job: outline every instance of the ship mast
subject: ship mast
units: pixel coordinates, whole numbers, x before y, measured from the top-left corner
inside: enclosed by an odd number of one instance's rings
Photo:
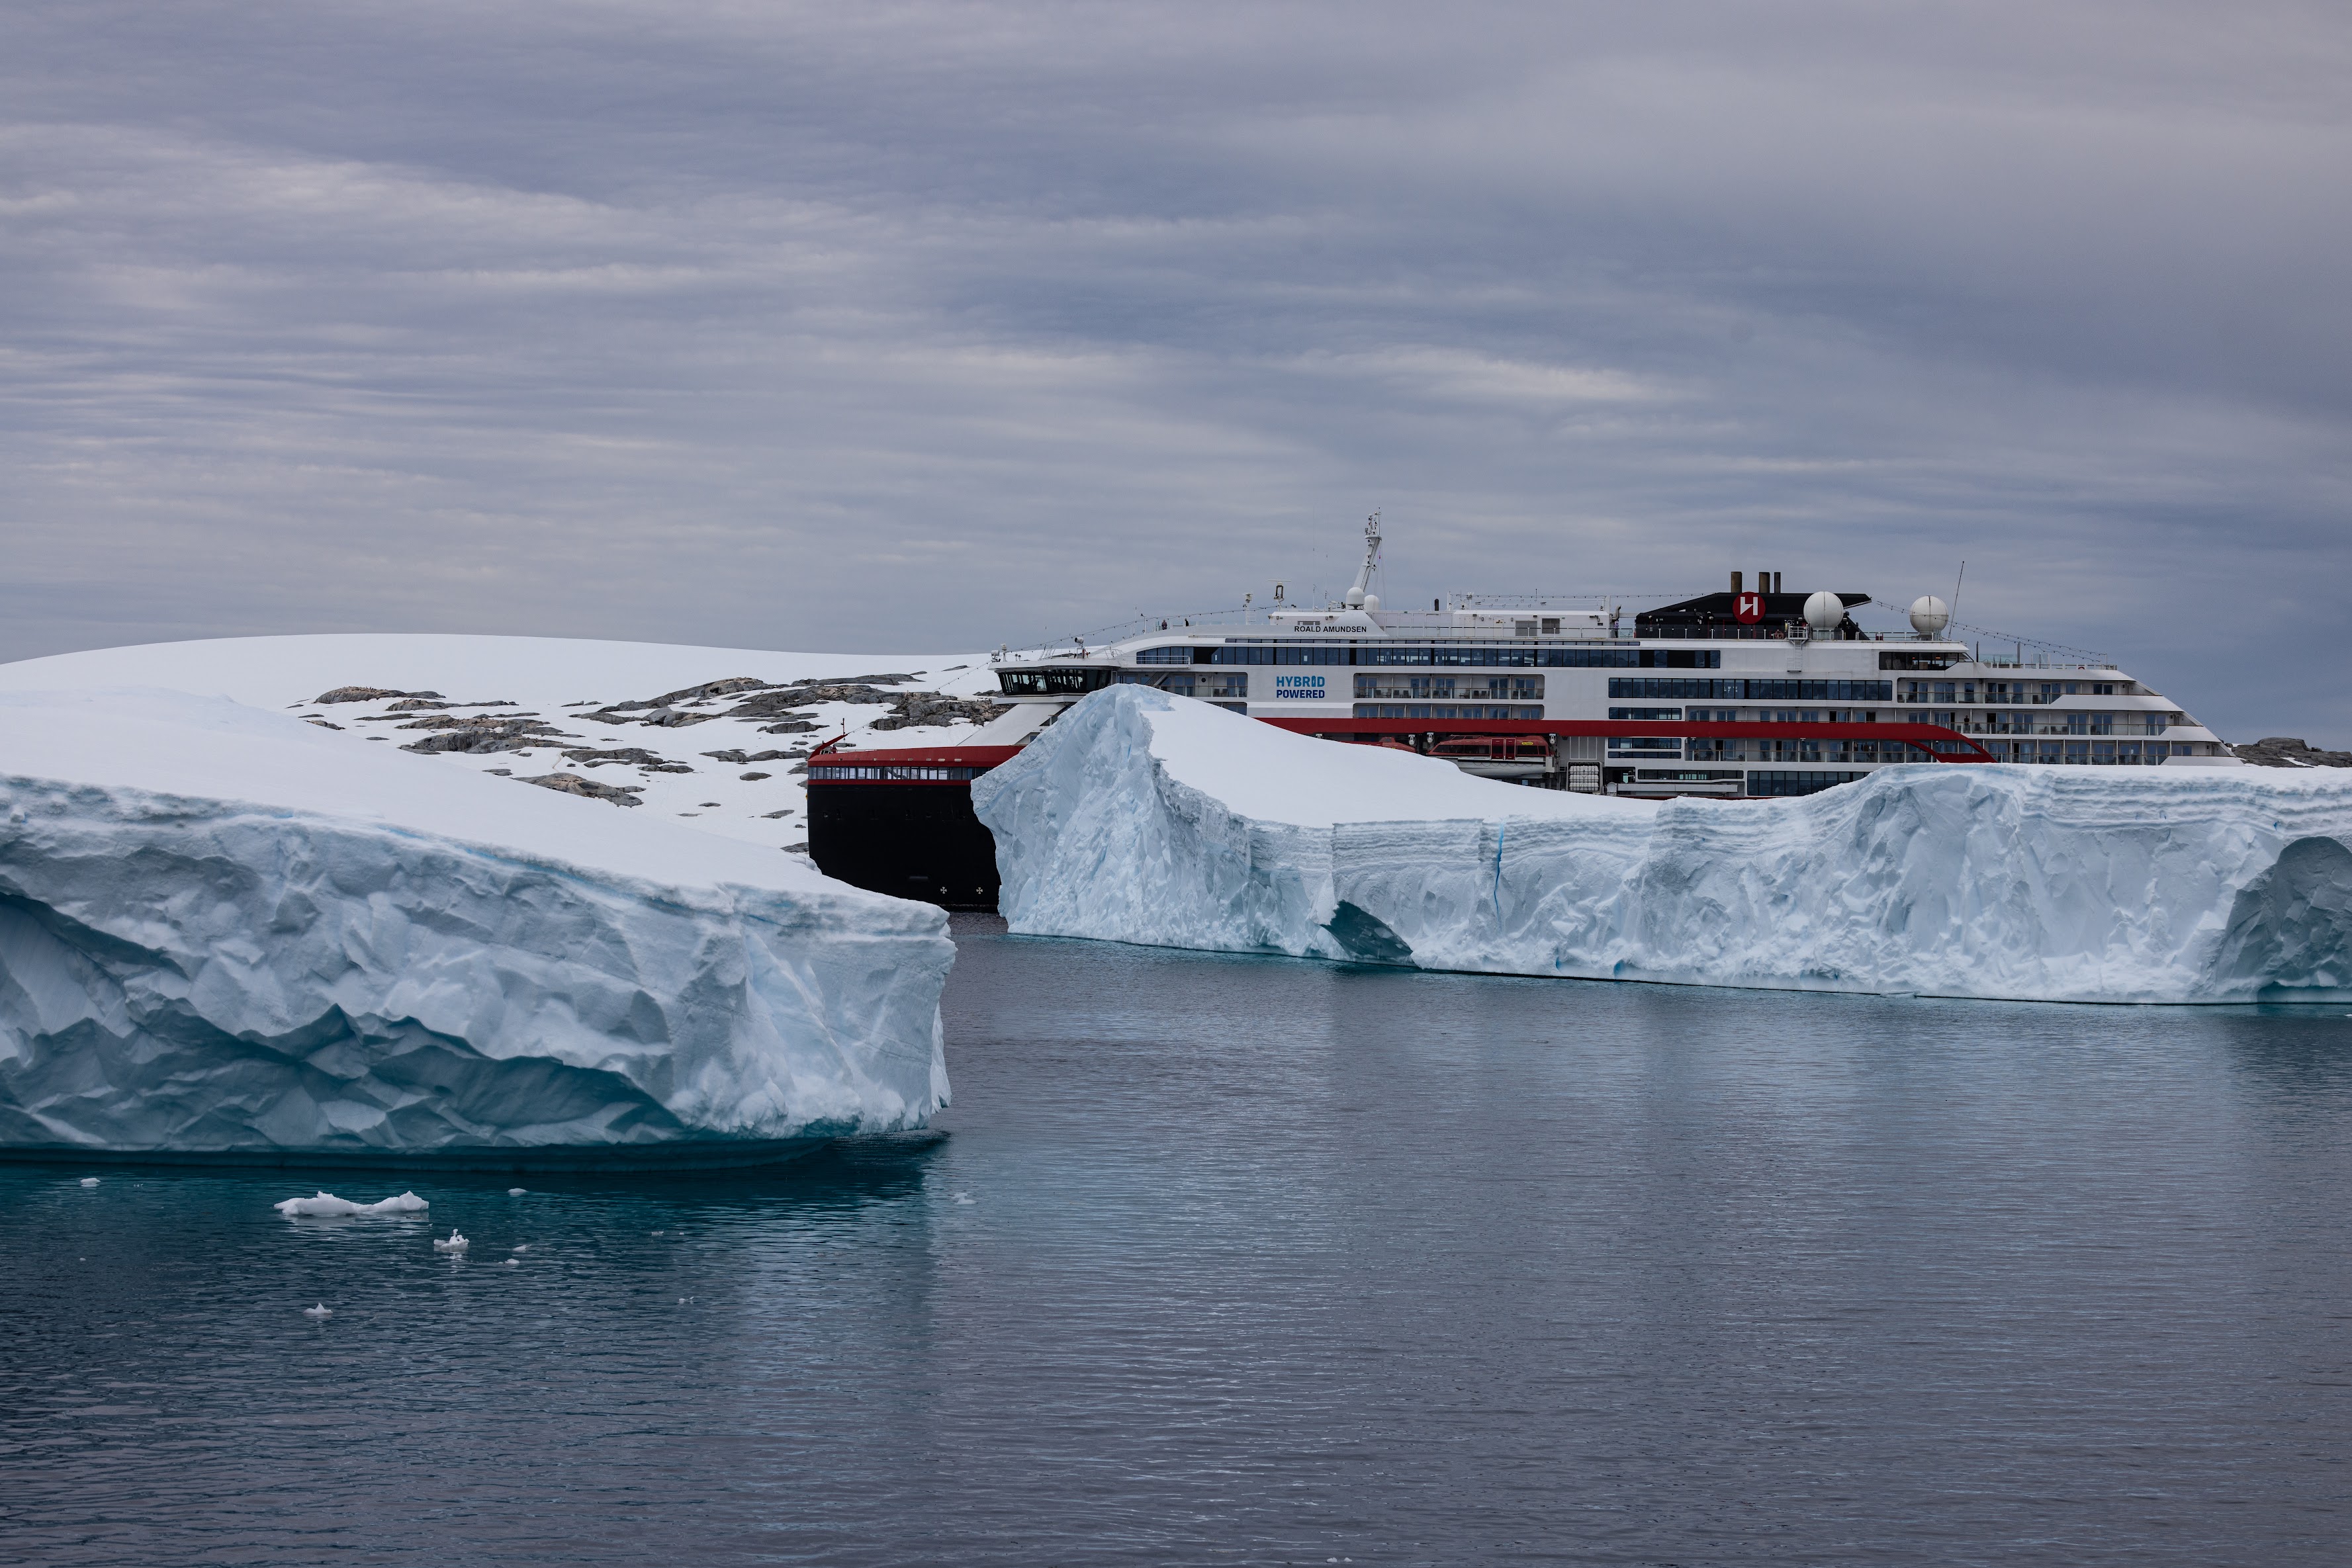
[[[1365,556],[1357,576],[1345,599],[1345,605],[1350,609],[1377,608],[1377,601],[1368,594],[1371,574],[1377,567],[1381,546],[1381,512],[1377,510],[1365,520]]]

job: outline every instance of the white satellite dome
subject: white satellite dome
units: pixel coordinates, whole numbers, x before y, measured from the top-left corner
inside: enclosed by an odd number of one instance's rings
[[[1836,592],[1822,591],[1811,594],[1805,601],[1802,613],[1805,620],[1817,634],[1826,634],[1837,629],[1844,622],[1846,612],[1843,600]]]
[[[1920,597],[1908,609],[1909,621],[1915,631],[1925,636],[1934,636],[1943,632],[1950,623],[1950,610],[1947,602],[1937,596],[1930,594]]]

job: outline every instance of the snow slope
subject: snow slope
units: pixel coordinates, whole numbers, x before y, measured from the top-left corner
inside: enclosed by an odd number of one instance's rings
[[[792,857],[597,801],[522,786],[218,697],[171,690],[0,692],[0,1146],[294,1154],[378,1158],[427,1154],[503,1166],[631,1154],[683,1162],[735,1160],[816,1135],[919,1126],[947,1095],[937,1001],[952,954],[940,910],[851,890]],[[283,684],[315,685],[309,672],[284,671]],[[223,674],[181,670],[202,685]]]
[[[1469,778],[1442,760],[1293,736],[1196,702],[1127,685],[1092,695],[972,789],[975,807],[998,841],[1003,910],[1015,932],[1513,973],[2082,1001],[2202,1001],[2338,994],[2352,979],[2352,779],[2254,769],[2190,771],[1924,765],[1881,770],[1864,781],[1793,800],[1643,802],[1537,790]]]
[[[390,753],[428,733],[402,728],[433,716],[393,711],[393,699],[318,706],[310,699],[348,685],[440,693],[460,711],[541,718],[566,735],[523,752],[446,753],[432,758],[443,770],[520,778],[568,771],[603,784],[640,788],[638,814],[689,822],[698,831],[772,848],[795,848],[806,841],[803,775],[794,770],[810,745],[847,730],[851,746],[952,746],[977,727],[967,724],[866,733],[890,708],[872,703],[821,702],[803,709],[815,727],[790,735],[766,733],[768,720],[716,717],[737,704],[724,697],[689,706],[698,723],[670,729],[591,716],[606,704],[642,699],[734,676],[778,685],[873,674],[906,674],[914,679],[891,688],[967,695],[996,688],[985,654],[848,655],[508,636],[363,633],[227,639],[100,650],[0,664],[0,691],[166,687],[318,718],[353,746]],[[647,752],[662,764],[566,760],[565,749],[628,749]],[[709,752],[786,753],[761,762],[727,763]]]

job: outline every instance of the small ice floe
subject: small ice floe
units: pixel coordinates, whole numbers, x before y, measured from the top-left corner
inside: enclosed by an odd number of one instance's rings
[[[969,1192],[960,1191],[952,1195],[953,1200],[956,1204],[962,1205],[975,1204],[976,1200]]]
[[[467,1239],[454,1228],[448,1239],[435,1239],[432,1243],[436,1250],[446,1253],[463,1253],[469,1244]]]
[[[530,1244],[517,1244],[509,1249],[514,1253],[519,1254],[529,1251]]]
[[[333,1315],[332,1310],[325,1307],[322,1302],[310,1308],[302,1310],[302,1314],[312,1319],[321,1321]]]
[[[512,1267],[519,1267],[519,1260],[513,1256],[502,1260],[502,1266]]]
[[[92,1176],[80,1178],[79,1185],[85,1188],[92,1188],[100,1185],[100,1178]]]
[[[271,1207],[286,1217],[336,1218],[402,1214],[425,1211],[430,1205],[411,1191],[371,1204],[355,1203],[321,1190],[314,1197],[284,1199]]]
[[[656,1237],[664,1235],[665,1231],[661,1229],[654,1229],[650,1234]]]
[[[519,1186],[508,1188],[508,1195],[511,1197],[518,1197],[525,1195],[528,1189]]]

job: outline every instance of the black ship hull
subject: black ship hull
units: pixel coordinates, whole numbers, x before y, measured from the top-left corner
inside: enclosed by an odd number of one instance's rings
[[[824,873],[864,889],[940,905],[952,911],[995,911],[1000,884],[993,839],[973,812],[968,782],[864,782],[812,784],[807,792],[809,853]]]

